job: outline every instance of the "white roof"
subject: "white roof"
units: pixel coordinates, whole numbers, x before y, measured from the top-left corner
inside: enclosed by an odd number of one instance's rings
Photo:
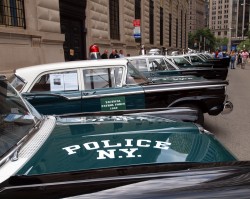
[[[118,59],[109,59],[89,60],[74,61],[68,62],[62,62],[54,63],[39,65],[32,66],[16,69],[15,74],[19,76],[25,80],[29,80],[34,78],[38,76],[40,74],[46,72],[63,69],[72,69],[85,68],[93,66],[97,67],[108,66],[117,66],[126,65],[128,61],[128,60],[124,58],[120,58]]]
[[[135,56],[127,57],[128,60],[138,59],[147,58],[163,58],[166,56],[162,55],[138,55],[140,56]]]

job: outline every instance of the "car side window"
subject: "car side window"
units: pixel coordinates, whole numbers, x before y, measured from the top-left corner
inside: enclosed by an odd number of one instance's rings
[[[147,66],[146,59],[137,59],[133,60],[130,60],[130,63],[132,63],[134,67],[138,70],[143,72],[148,71]]]
[[[185,66],[190,66],[191,65],[188,61],[183,58],[175,57],[174,60],[175,64],[182,67]]]
[[[118,87],[121,86],[122,76],[122,74],[123,72],[121,67],[117,67],[113,68],[109,68],[93,69],[83,69],[84,86],[85,90],[95,89],[106,88]]]
[[[191,61],[194,62],[201,62],[201,60],[196,56],[191,56]]]
[[[162,60],[167,66],[168,70],[176,70],[176,68],[174,68],[174,66],[170,63],[173,63],[169,60]]]
[[[184,56],[184,58],[191,62],[193,61],[187,56]]]
[[[39,92],[52,91],[50,92],[59,91],[71,91],[79,90],[78,79],[77,75],[77,71],[66,71],[64,72],[55,72],[42,75],[35,83],[31,90],[31,92]]]

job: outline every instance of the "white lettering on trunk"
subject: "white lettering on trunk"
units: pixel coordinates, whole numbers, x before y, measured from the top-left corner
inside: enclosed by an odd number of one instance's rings
[[[129,149],[119,149],[119,151],[121,151],[127,154],[126,158],[131,158],[136,156],[132,154],[134,153],[134,152],[138,150],[138,148],[131,148]]]
[[[170,140],[168,138],[166,142],[158,141],[156,141],[156,146],[152,147],[155,148],[167,150],[170,148],[168,147],[172,144],[168,141]]]
[[[90,143],[85,143],[83,144],[87,151],[88,150],[94,150],[100,148],[98,143],[96,142],[88,142]]]
[[[97,150],[97,151],[99,155],[97,158],[98,159],[106,159],[106,157],[111,158],[111,159],[115,158],[115,153],[116,149],[111,149],[106,151],[104,150]]]
[[[140,139],[142,140],[137,140],[137,146],[140,147],[150,147],[150,144],[142,144],[142,142],[151,143],[151,141],[149,140],[144,140]]]
[[[104,143],[104,148],[108,148],[117,147],[121,147],[121,143],[117,143],[116,145],[112,145],[108,142],[110,142],[110,140],[102,140],[104,141],[100,141]]]
[[[125,139],[126,143],[125,147],[126,145],[126,147],[133,146],[132,141],[134,140],[132,139]]]
[[[77,153],[75,151],[81,148],[80,147],[79,145],[71,145],[73,146],[69,146],[61,149],[68,151],[66,152],[68,152],[68,155],[71,155]]]

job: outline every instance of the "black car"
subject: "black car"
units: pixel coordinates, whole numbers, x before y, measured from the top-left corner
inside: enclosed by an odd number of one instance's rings
[[[227,78],[228,72],[228,68],[218,68],[208,67],[204,67],[201,63],[201,65],[196,64],[194,65],[192,64],[182,56],[165,56],[167,57],[160,55],[144,55],[142,56],[133,56],[128,58],[131,63],[142,73],[147,77],[154,79],[158,77],[181,76],[193,76],[202,77],[206,79],[219,79],[224,80]]]

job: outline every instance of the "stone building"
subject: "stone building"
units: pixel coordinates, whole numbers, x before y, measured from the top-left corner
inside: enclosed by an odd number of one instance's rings
[[[216,37],[228,38],[229,40],[227,47],[228,50],[236,50],[236,46],[242,41],[248,37],[248,32],[250,29],[250,0],[210,0],[210,11],[209,26],[212,31]]]
[[[6,74],[19,67],[55,62],[81,60],[88,59],[89,46],[96,43],[99,47],[102,54],[103,49],[108,49],[111,53],[111,49],[124,50],[125,54],[138,55],[143,44],[146,50],[153,48],[158,48],[170,52],[176,50],[182,51],[187,48],[187,26],[188,0],[105,0],[107,1],[99,0],[2,0],[0,4],[0,72]],[[140,28],[141,38],[134,38],[134,28],[133,21],[140,18]]]
[[[206,19],[205,0],[189,0],[189,11],[188,16],[189,20],[189,31],[190,33],[194,33],[196,30],[205,28],[206,26]]]

